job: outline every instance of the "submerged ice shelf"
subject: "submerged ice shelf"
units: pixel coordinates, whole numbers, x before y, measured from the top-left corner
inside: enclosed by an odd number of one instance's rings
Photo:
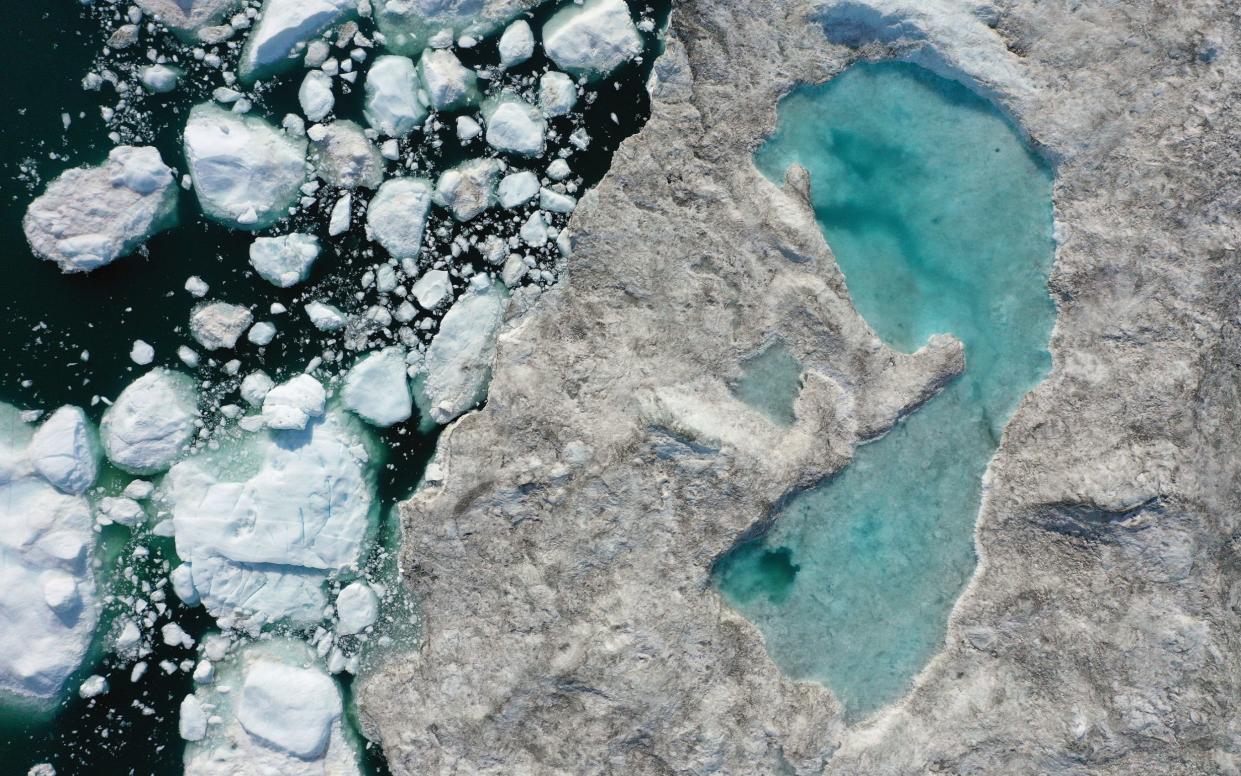
[[[980,503],[983,474],[1020,399],[1044,377],[1051,363],[1046,349],[1056,311],[1046,288],[1053,257],[1052,172],[995,107],[958,84],[909,63],[859,63],[825,84],[800,88],[780,103],[777,133],[756,153],[756,164],[776,182],[794,162],[809,170],[815,214],[846,278],[854,305],[887,344],[911,353],[937,333],[952,333],[966,345],[966,372],[877,441],[861,445],[845,470],[785,504],[767,535],[736,547],[716,568],[717,581],[727,600],[760,626],[772,657],[793,677],[823,681],[854,719],[897,699],[943,642],[948,614],[974,569],[973,529]],[[746,371],[757,374],[768,361],[770,390],[784,390],[791,369],[767,351]],[[738,387],[751,393],[759,377]]]

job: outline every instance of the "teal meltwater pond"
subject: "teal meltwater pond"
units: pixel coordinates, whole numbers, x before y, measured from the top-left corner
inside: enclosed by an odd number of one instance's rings
[[[1054,255],[1051,170],[997,108],[962,85],[908,63],[858,63],[826,84],[799,88],[781,102],[777,132],[756,154],[757,167],[778,183],[793,162],[809,170],[815,213],[848,283],[853,303],[880,337],[895,349],[913,353],[935,333],[951,333],[966,345],[967,371],[879,440],[858,447],[854,460],[834,477],[788,501],[765,536],[736,547],[716,568],[717,583],[728,601],[762,628],[771,655],[792,677],[821,681],[836,694],[853,720],[899,698],[931,656],[942,647],[949,612],[975,568],[973,529],[980,504],[982,476],[1021,397],[1041,380],[1051,366],[1047,347],[1056,312],[1046,286]]]

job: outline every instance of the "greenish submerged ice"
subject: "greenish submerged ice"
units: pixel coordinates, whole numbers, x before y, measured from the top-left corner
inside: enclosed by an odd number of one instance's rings
[[[777,132],[755,157],[762,172],[778,183],[793,162],[809,170],[816,216],[844,274],[855,306],[887,344],[912,353],[936,333],[949,332],[964,342],[968,365],[963,375],[881,438],[858,448],[854,460],[838,475],[790,499],[764,536],[736,547],[717,567],[717,582],[729,602],[762,628],[771,655],[790,675],[827,684],[853,720],[897,699],[943,642],[949,612],[974,569],[973,529],[980,504],[982,476],[1019,401],[1050,369],[1047,345],[1056,313],[1046,285],[1053,258],[1052,172],[997,109],[962,85],[911,64],[889,62],[858,64],[825,84],[797,89],[780,104]]]

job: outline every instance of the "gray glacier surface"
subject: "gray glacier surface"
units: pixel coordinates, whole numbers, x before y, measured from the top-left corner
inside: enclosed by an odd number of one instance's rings
[[[1241,774],[1241,563],[1237,516],[1241,510],[1241,273],[1238,266],[1241,214],[1241,8],[1224,1],[1079,2],[912,0],[689,0],[674,3],[665,48],[650,77],[651,117],[643,129],[619,146],[605,179],[582,198],[570,222],[574,249],[556,286],[516,289],[503,318],[487,404],[447,425],[438,441],[434,472],[401,508],[405,581],[422,609],[420,646],[355,684],[361,720],[396,774]],[[855,720],[826,685],[789,678],[767,652],[761,631],[720,597],[711,571],[739,543],[764,535],[790,499],[848,466],[860,444],[880,437],[968,370],[966,349],[951,335],[934,336],[912,355],[890,348],[859,314],[811,206],[810,175],[795,165],[778,186],[756,169],[753,153],[775,131],[778,100],[800,84],[825,82],[859,61],[912,61],[998,106],[1054,170],[1055,257],[1048,287],[1056,307],[1049,373],[1019,404],[985,473],[974,535],[977,568],[951,613],[942,647],[897,699]],[[752,396],[754,360],[778,344],[803,371],[791,412]]]

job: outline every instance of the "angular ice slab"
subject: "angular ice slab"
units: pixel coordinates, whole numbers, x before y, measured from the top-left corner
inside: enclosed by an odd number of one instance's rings
[[[423,232],[432,200],[432,187],[429,180],[405,177],[389,179],[380,186],[367,211],[367,225],[370,236],[395,258],[415,258],[421,249]]]
[[[496,184],[502,168],[499,160],[486,158],[466,161],[442,173],[437,181],[433,199],[436,203],[450,210],[456,220],[463,222],[471,220],[496,203]]]
[[[236,114],[209,103],[196,105],[192,110],[184,133],[184,151],[195,191],[206,216],[232,227],[253,230],[262,229],[289,215],[288,209],[299,199],[306,172],[306,140],[287,135],[260,118]]]
[[[357,7],[357,0],[267,0],[243,51],[239,65],[239,74],[247,81],[294,64],[304,43],[353,13]]]
[[[421,57],[418,68],[422,85],[429,99],[430,107],[438,111],[450,111],[460,109],[477,102],[478,98],[477,79],[474,71],[464,66],[453,52],[446,50],[428,49]]]
[[[642,52],[643,43],[625,0],[587,0],[582,4],[567,3],[542,27],[543,46],[549,58],[560,68],[574,74],[595,78],[604,76]]]
[[[344,406],[369,423],[381,427],[387,427],[409,419],[412,413],[412,399],[408,385],[405,348],[393,346],[364,356],[346,374],[341,394]]]
[[[406,57],[393,55],[384,55],[375,59],[367,73],[365,87],[364,115],[369,125],[382,134],[395,138],[402,138],[421,126],[427,116],[427,109],[418,95],[419,81],[414,61]]]
[[[152,235],[172,225],[176,216],[177,189],[171,169],[167,167],[154,147],[119,146],[113,149],[102,166],[70,169],[52,181],[44,192],[30,204],[22,224],[33,254],[56,263],[65,273],[88,272],[133,252]]]
[[[364,133],[361,127],[352,121],[343,120],[331,123],[312,136],[311,159],[315,167],[317,176],[332,186],[347,189],[363,188],[374,189],[383,181],[385,162],[379,152]]]
[[[197,394],[194,381],[186,375],[158,367],[140,377],[124,389],[104,415],[100,427],[100,434],[107,457],[116,467],[133,474],[145,475],[162,472],[183,452],[195,436],[198,426]]]
[[[481,403],[486,395],[499,332],[508,302],[508,296],[502,284],[479,279],[445,314],[439,329],[426,353],[424,369],[417,392],[420,408],[437,423],[445,424]]]
[[[482,109],[487,126],[486,135],[487,143],[497,150],[522,156],[538,156],[544,151],[546,122],[539,109],[527,103],[514,93],[506,92],[500,96],[486,100]]]
[[[303,233],[291,233],[286,235],[256,238],[249,250],[250,263],[261,277],[276,286],[286,288],[296,285],[307,278],[320,253],[320,246],[317,236]]]
[[[27,454],[35,471],[50,483],[63,492],[73,495],[83,494],[95,481],[102,451],[95,432],[82,409],[72,406],[64,406],[55,411],[34,433],[27,449]]]

